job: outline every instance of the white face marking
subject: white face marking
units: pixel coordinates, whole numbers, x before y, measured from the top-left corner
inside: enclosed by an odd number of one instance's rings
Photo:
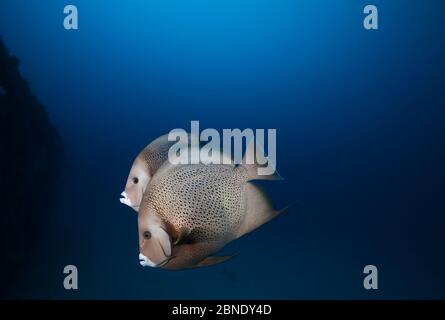
[[[119,199],[121,203],[122,203],[131,207],[132,207],[131,201],[125,191],[121,193],[122,198]]]
[[[141,266],[146,267],[146,266],[153,267],[158,267],[158,265],[154,263],[145,256],[144,255],[140,253],[139,256],[139,258]]]

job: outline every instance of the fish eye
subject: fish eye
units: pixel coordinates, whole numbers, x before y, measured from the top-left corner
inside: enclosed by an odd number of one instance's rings
[[[136,177],[135,176],[132,180],[134,184],[137,184],[139,181],[140,180]]]
[[[150,231],[145,231],[143,234],[143,236],[145,240],[149,240],[151,237],[152,236]]]

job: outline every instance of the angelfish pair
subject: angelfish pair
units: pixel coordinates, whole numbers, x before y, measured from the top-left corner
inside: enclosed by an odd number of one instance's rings
[[[168,141],[167,134],[151,142],[136,158],[130,171],[125,188],[120,201],[138,211],[138,223],[140,252],[139,257],[141,265],[169,269],[181,269],[212,265],[226,260],[231,257],[216,257],[211,255],[224,247],[228,243],[252,231],[277,216],[281,211],[274,210],[268,197],[252,180],[279,180],[279,175],[262,176],[258,175],[258,165],[252,164],[227,165],[219,164],[183,164],[173,165],[168,160],[168,150],[175,142]],[[262,164],[266,161],[256,161]]]

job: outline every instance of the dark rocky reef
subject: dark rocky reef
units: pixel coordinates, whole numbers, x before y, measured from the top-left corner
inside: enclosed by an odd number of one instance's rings
[[[53,202],[53,195],[58,175],[62,152],[61,140],[55,128],[51,123],[47,112],[43,106],[32,93],[26,80],[21,77],[19,70],[19,60],[11,55],[0,37],[0,189],[1,193],[0,214],[0,297],[5,296],[18,276],[26,266],[25,261],[27,256],[33,253],[41,238],[41,234],[47,222],[47,217]]]

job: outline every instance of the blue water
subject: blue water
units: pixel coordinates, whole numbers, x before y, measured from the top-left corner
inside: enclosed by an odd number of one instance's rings
[[[444,135],[445,5],[442,1],[372,1],[380,10],[379,31],[366,31],[362,26],[364,6],[371,1],[313,0],[113,1],[73,0],[79,11],[79,31],[66,31],[63,27],[63,1],[2,0],[0,4],[0,34],[11,51],[20,58],[22,74],[28,79],[35,94],[47,108],[64,141],[66,157],[54,207],[39,240],[43,244],[29,260],[10,297],[29,298],[135,298],[149,299],[236,298],[285,299],[306,298],[445,298],[444,215]],[[286,180],[265,185],[278,208],[294,202],[286,214],[223,249],[225,254],[240,253],[232,260],[219,266],[185,271],[168,271],[141,267],[138,262],[137,215],[118,201],[134,156],[152,140],[174,128],[190,128],[190,120],[199,120],[202,128],[277,128],[277,169]],[[369,263],[379,267],[379,290],[369,291],[363,289],[363,267]],[[79,271],[79,291],[63,289],[64,265],[75,264]]]

